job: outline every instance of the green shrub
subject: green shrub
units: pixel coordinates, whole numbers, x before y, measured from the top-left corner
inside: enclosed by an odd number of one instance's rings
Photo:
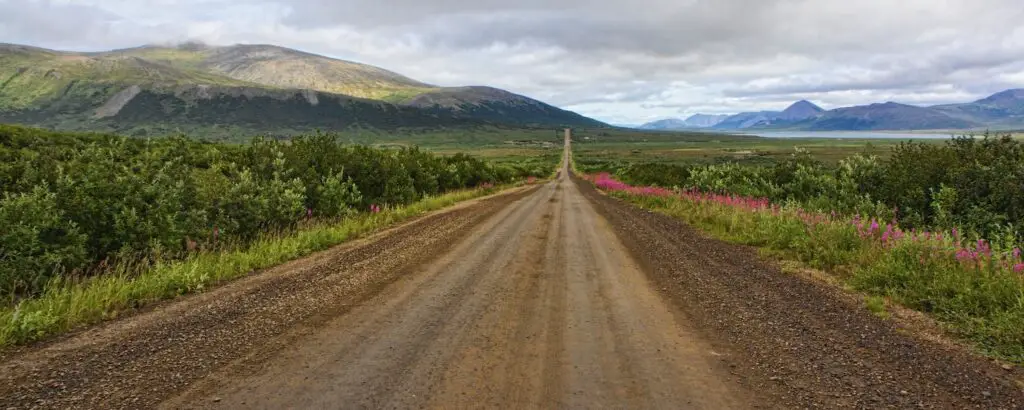
[[[285,141],[259,137],[244,145],[209,143],[183,137],[140,139],[111,136],[52,132],[28,128],[0,125],[0,193],[13,204],[24,202],[20,195],[44,196],[43,203],[83,240],[84,252],[71,252],[75,257],[58,258],[58,263],[40,263],[55,257],[32,255],[23,250],[6,252],[3,264],[20,267],[0,290],[20,295],[37,293],[55,270],[91,272],[95,266],[113,261],[143,260],[148,263],[166,259],[179,259],[201,249],[245,246],[264,233],[289,231],[308,218],[336,219],[369,209],[369,205],[402,206],[430,196],[487,184],[501,184],[526,175],[523,170],[497,166],[464,154],[442,157],[415,148],[385,149],[341,143],[338,135],[317,133]],[[18,248],[6,242],[26,233],[11,232],[0,246]],[[30,223],[53,225],[57,222],[38,220]]]
[[[85,235],[80,232],[75,224],[64,217],[63,213],[57,206],[54,194],[41,187],[37,187],[30,192],[22,194],[5,194],[0,203],[0,280],[0,293],[5,295],[31,292],[40,289],[56,275],[79,267],[86,259]]]

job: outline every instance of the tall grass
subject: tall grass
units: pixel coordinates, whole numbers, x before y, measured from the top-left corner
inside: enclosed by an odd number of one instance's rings
[[[27,343],[116,317],[134,309],[158,301],[205,290],[225,281],[246,275],[253,271],[274,266],[368,234],[402,221],[467,200],[490,194],[501,189],[490,186],[478,189],[458,191],[423,199],[410,205],[361,214],[333,223],[314,224],[290,233],[264,236],[245,248],[215,252],[199,252],[183,260],[150,264],[124,263],[111,267],[107,273],[79,282],[58,279],[50,282],[43,293],[37,297],[21,300],[14,305],[0,308],[0,346]]]
[[[784,258],[796,260],[812,267],[832,272],[852,288],[874,297],[884,297],[894,302],[929,314],[953,333],[970,341],[982,352],[1018,363],[1024,363],[1024,266],[1021,259],[1021,251],[1009,242],[961,238],[959,232],[905,232],[894,223],[806,211],[797,207],[774,205],[763,199],[646,187],[633,187],[604,175],[588,177],[599,187],[614,196],[642,207],[680,219],[722,240],[760,247]]]

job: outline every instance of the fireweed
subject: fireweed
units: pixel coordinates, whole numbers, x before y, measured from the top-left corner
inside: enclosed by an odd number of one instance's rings
[[[901,305],[928,313],[953,333],[972,341],[982,352],[1024,364],[1024,262],[1019,248],[1007,243],[967,237],[956,229],[945,232],[904,230],[894,221],[885,221],[856,215],[852,216],[807,211],[798,207],[773,204],[766,199],[655,187],[635,187],[617,180],[606,173],[584,176],[597,187],[613,196],[680,219],[727,241],[757,246],[781,257],[798,260],[810,266],[831,271],[855,289],[876,296],[884,296]]]

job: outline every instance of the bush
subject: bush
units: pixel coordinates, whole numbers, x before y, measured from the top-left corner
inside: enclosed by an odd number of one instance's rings
[[[724,240],[761,247],[778,256],[798,260],[813,267],[830,270],[849,285],[868,294],[876,312],[882,311],[884,298],[931,315],[987,353],[1019,363],[1024,362],[1024,266],[1020,249],[1013,247],[1013,233],[992,241],[980,241],[969,245],[961,243],[957,234],[905,232],[896,225],[858,218],[843,218],[805,210],[794,204],[780,207],[751,199],[717,195],[697,195],[687,192],[637,188],[602,180],[597,184],[614,196],[683,220]],[[944,201],[956,198],[947,194]]]
[[[288,141],[257,137],[248,145],[217,144],[180,137],[147,140],[88,134],[59,133],[13,126],[0,126],[0,180],[6,215],[40,215],[2,237],[4,280],[0,291],[22,295],[36,293],[56,271],[87,270],[107,259],[156,261],[181,258],[197,250],[212,247],[243,247],[265,234],[291,230],[301,221],[310,217],[336,219],[369,209],[369,204],[399,206],[453,190],[509,182],[525,172],[494,165],[468,155],[438,156],[415,148],[387,149],[341,144],[337,135],[317,133]],[[66,236],[27,240],[46,233],[65,232]],[[39,254],[30,251],[38,244]]]
[[[80,267],[86,259],[86,236],[80,232],[75,224],[67,219],[57,205],[54,194],[41,187],[37,187],[30,192],[22,194],[6,194],[0,203],[0,245],[0,294],[19,294],[38,290],[56,274]]]
[[[745,165],[734,162],[701,165],[641,164],[621,164],[583,158],[578,163],[593,164],[584,169],[613,169],[622,180],[637,185],[651,185],[669,188],[675,187],[769,199],[776,203],[792,203],[808,210],[837,213],[841,215],[865,215],[887,220],[894,218],[904,227],[947,231],[955,226],[978,237],[990,237],[1010,231],[1018,241],[1024,240],[1024,143],[1006,136],[977,138],[961,137],[952,139],[943,144],[928,142],[907,142],[894,147],[889,161],[883,161],[873,156],[855,155],[842,160],[836,165],[827,165],[815,159],[806,151],[798,150],[788,158],[770,167]]]

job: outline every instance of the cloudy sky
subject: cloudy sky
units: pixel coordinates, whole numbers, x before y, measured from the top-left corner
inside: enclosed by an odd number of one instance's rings
[[[927,104],[968,101],[1008,88],[1024,86],[1024,5],[1015,0],[0,0],[0,41],[61,49],[89,51],[192,40],[213,44],[270,43],[380,66],[437,85],[492,85],[537,98],[613,123],[633,124],[666,117],[784,108],[790,102],[806,98],[827,108],[882,101]]]

